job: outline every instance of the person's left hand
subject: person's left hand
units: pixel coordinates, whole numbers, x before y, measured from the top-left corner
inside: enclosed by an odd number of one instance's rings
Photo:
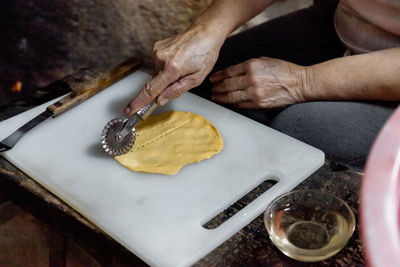
[[[210,81],[213,83],[212,94],[212,100],[221,103],[232,104],[241,108],[273,108],[282,107],[296,103],[305,101],[304,97],[306,70],[304,67],[281,60],[264,57],[252,59],[217,72],[210,77]]]

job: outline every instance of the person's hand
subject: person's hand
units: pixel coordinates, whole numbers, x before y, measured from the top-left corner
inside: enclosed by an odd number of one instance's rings
[[[205,30],[201,25],[190,28],[182,34],[155,43],[153,50],[155,59],[155,71],[156,75],[148,82],[140,92],[128,105],[124,111],[126,115],[131,115],[150,102],[157,97],[157,103],[163,105],[168,101],[181,95],[185,92],[201,84],[201,83],[209,73],[216,62],[220,49],[225,38],[216,32],[212,33]]]
[[[241,108],[273,108],[282,107],[296,103],[305,101],[304,96],[306,71],[304,67],[281,60],[264,57],[255,59],[251,59],[240,64],[232,66],[217,72],[210,77],[210,81],[213,83],[212,94],[212,100],[222,103],[231,104]]]

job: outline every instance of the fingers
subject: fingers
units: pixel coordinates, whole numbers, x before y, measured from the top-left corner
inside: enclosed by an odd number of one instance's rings
[[[223,93],[232,91],[240,89],[245,89],[249,85],[247,81],[246,80],[246,76],[238,76],[240,77],[227,78],[215,84],[214,85],[212,89],[213,93]]]
[[[158,60],[155,60],[155,64],[153,72],[153,76],[157,75],[163,68],[164,63]]]
[[[240,102],[235,105],[236,106],[240,108],[254,109],[258,109],[263,107],[259,105],[261,104],[258,104],[252,101],[242,101],[244,102]]]
[[[162,90],[177,79],[174,74],[162,71],[147,83],[135,98],[131,100],[131,101],[125,109],[124,113],[128,116],[132,115],[145,105],[149,103],[160,94]]]
[[[237,104],[235,103],[246,101],[250,99],[248,85],[246,78],[246,76],[238,76],[240,77],[227,78],[215,84],[212,90],[212,100],[217,102],[229,104]]]
[[[231,66],[215,73],[210,77],[210,80],[212,83],[216,83],[221,81],[227,78],[230,78],[243,75],[246,73],[246,67],[244,63],[242,63],[237,65]]]
[[[229,104],[234,104],[245,101],[249,100],[248,96],[245,90],[234,90],[236,91],[231,91],[227,93],[213,94],[212,96],[212,100],[215,101],[222,103]]]
[[[193,74],[181,78],[168,86],[160,95],[157,100],[157,102],[161,105],[165,105],[168,101],[176,98],[180,96],[187,91],[200,84],[196,83],[196,79]]]
[[[250,100],[249,90],[247,81],[246,76],[241,75],[237,77],[229,78],[224,79],[214,85],[212,89],[212,100],[217,102],[229,104],[236,104],[245,101]],[[240,72],[235,72],[238,73]]]

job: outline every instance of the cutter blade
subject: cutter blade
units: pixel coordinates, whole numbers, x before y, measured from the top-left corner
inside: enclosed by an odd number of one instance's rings
[[[102,133],[101,138],[101,143],[104,150],[110,155],[114,157],[122,155],[128,153],[133,146],[136,136],[134,127],[125,137],[120,140],[117,140],[116,136],[122,129],[125,125],[128,120],[129,119],[121,117],[119,118],[115,118],[108,122],[105,126]]]

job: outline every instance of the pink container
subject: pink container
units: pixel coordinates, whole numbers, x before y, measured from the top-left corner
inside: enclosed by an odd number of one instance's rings
[[[360,213],[362,237],[366,258],[367,265],[377,267],[388,267],[392,266],[396,267],[400,267],[400,108],[397,109],[384,126],[377,138],[373,146],[366,165],[365,176],[362,183],[361,194]]]

